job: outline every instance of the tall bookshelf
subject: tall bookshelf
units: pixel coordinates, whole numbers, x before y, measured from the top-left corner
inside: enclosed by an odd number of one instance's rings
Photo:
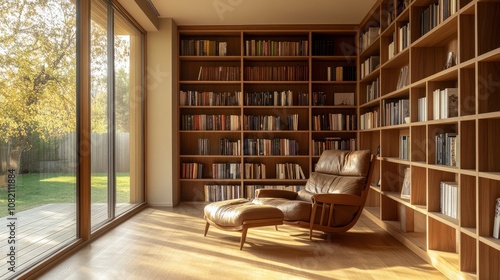
[[[200,202],[241,197],[252,197],[256,188],[263,187],[297,189],[304,185],[323,149],[355,149],[357,145],[357,67],[356,26],[307,26],[243,27],[239,26],[219,27],[209,27],[180,26],[178,30],[179,42],[179,132],[178,162],[181,171],[178,177],[180,200],[186,202]],[[214,127],[212,123],[224,122],[223,127]]]
[[[376,160],[378,178],[372,184],[364,213],[424,259],[431,263],[451,279],[494,279],[500,275],[500,240],[492,237],[496,197],[500,197],[500,166],[497,159],[500,155],[500,149],[498,144],[500,117],[500,40],[495,31],[499,27],[500,1],[449,0],[416,0],[410,1],[380,0],[360,25],[358,38],[372,26],[380,26],[380,33],[373,41],[373,45],[359,51],[359,62],[363,61],[372,56],[380,56],[380,65],[370,73],[359,80],[359,113],[378,116],[376,124],[362,127],[359,132],[359,148],[379,149],[380,153]],[[435,118],[436,110],[443,109],[435,99],[443,90],[457,88],[457,113]],[[443,183],[454,183],[458,186],[456,195],[448,199],[456,203],[456,218],[444,213],[443,198],[451,197],[441,191]],[[408,100],[408,111],[398,121],[392,122],[386,119],[393,117],[388,111],[395,101]],[[440,135],[450,136],[455,143],[444,149],[457,161],[443,162]],[[410,169],[411,194],[409,198],[401,198],[401,189],[404,179],[404,171]],[[379,95],[367,99],[366,87],[379,80]],[[401,157],[403,147],[400,141],[406,137],[410,139],[407,149],[408,158]],[[402,82],[400,77],[406,65],[406,82]],[[448,64],[449,51],[453,52],[454,63]]]

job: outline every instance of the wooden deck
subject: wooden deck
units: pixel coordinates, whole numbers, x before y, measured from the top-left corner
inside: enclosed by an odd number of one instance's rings
[[[64,204],[48,204],[28,210],[16,213],[15,246],[16,244],[16,272],[26,269],[41,260],[49,254],[63,247],[76,239],[77,230],[76,223],[76,204],[66,203]],[[7,279],[13,276],[12,272],[7,271],[10,266],[7,262],[10,244],[8,244],[8,238],[10,235],[10,230],[8,226],[12,220],[8,220],[7,217],[1,217],[0,222],[0,254],[1,258],[0,265],[0,279]],[[107,219],[107,204],[92,204],[92,225],[98,223]],[[116,209],[118,214],[132,205],[129,204],[119,204]]]

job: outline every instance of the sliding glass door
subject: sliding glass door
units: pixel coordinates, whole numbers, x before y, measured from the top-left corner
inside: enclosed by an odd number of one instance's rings
[[[92,157],[91,200],[92,204],[91,221],[92,229],[126,211],[135,205],[144,201],[143,186],[143,86],[143,64],[143,34],[123,16],[110,2],[102,0],[92,0],[91,5],[91,73],[91,95]]]

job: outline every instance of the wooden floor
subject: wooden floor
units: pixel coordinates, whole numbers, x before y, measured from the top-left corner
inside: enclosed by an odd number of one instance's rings
[[[17,213],[15,222],[16,224],[15,234],[16,256],[16,271],[20,271],[31,266],[56,250],[63,247],[76,239],[77,228],[76,225],[76,204],[65,203],[63,204],[48,204]],[[10,245],[6,240],[10,234],[10,230],[7,226],[10,222],[6,216],[0,219],[0,250],[1,254],[0,261],[0,279],[6,279],[14,274],[8,271],[7,255]],[[101,203],[93,203],[91,210],[93,219],[92,224],[95,225],[107,218],[107,204]],[[117,205],[117,213],[120,213],[132,205],[126,203],[122,203]]]
[[[202,217],[203,205],[183,205],[175,208],[148,208],[87,246],[45,274],[39,279],[249,279],[426,279],[446,279],[443,275],[369,220],[362,216],[357,225],[349,232],[321,239],[318,232],[313,241],[309,241],[307,230],[282,225],[277,232],[273,226],[250,229],[243,250],[239,250],[240,233],[223,231],[211,227],[206,237],[203,236],[205,223]]]

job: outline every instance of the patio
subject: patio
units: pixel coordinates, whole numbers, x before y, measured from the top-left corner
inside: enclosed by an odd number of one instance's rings
[[[76,205],[72,203],[63,203],[61,204],[48,204],[17,213],[15,233],[16,259],[15,271],[18,272],[33,265],[42,259],[50,252],[58,249],[68,244],[76,238]],[[8,238],[11,234],[8,225],[14,220],[8,220],[7,217],[0,218],[0,238],[2,242],[0,245],[1,260],[0,265],[0,280],[12,276],[12,272],[7,269],[10,267],[8,260],[9,247],[14,244],[8,244]],[[92,226],[106,219],[107,215],[107,204],[101,203],[92,204]],[[132,205],[128,203],[121,203],[117,205],[116,212],[121,213],[127,208]]]

